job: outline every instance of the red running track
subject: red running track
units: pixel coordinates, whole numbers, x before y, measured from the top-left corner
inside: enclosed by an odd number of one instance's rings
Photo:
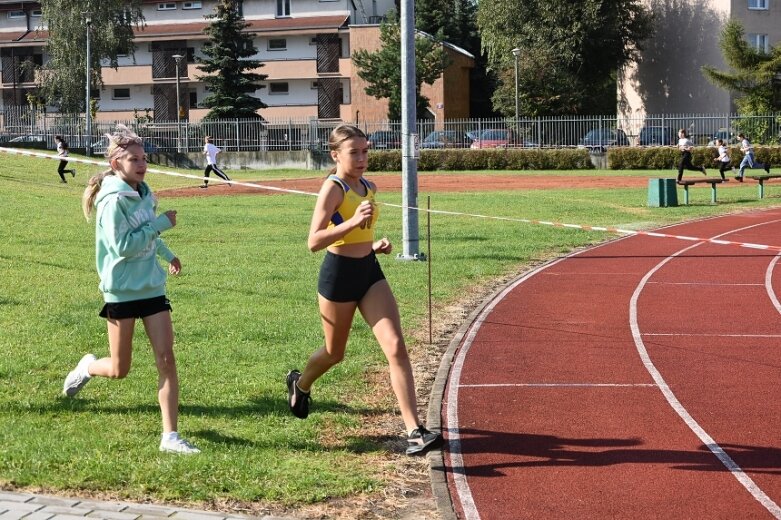
[[[699,242],[694,244],[668,239],[634,235],[555,261],[515,281],[488,303],[469,325],[453,357],[441,410],[443,430],[448,440],[444,455],[447,485],[456,515],[463,519],[620,518],[781,518],[781,411],[778,398],[781,373],[781,270],[776,253]],[[715,218],[666,228],[670,233],[781,246],[781,208]]]

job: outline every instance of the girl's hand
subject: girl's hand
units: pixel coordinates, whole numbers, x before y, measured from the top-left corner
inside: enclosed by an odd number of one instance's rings
[[[386,254],[390,254],[392,250],[392,245],[387,237],[383,237],[383,238],[373,243],[372,247],[375,253]]]
[[[180,273],[181,269],[181,263],[177,256],[171,260],[171,261],[169,265],[169,273],[173,275],[177,275]]]
[[[368,200],[363,200],[356,210],[354,215],[351,219],[356,221],[356,227],[364,227],[366,223],[370,221],[373,215],[374,207]]]
[[[176,216],[177,212],[174,210],[170,210],[165,212],[165,214],[171,223],[172,227],[176,226]]]

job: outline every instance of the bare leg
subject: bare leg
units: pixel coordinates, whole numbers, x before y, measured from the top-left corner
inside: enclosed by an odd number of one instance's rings
[[[299,388],[305,392],[309,392],[312,385],[315,381],[343,359],[352,322],[357,304],[353,302],[333,302],[318,294],[319,306],[326,344],[311,355],[303,372],[297,384]]]
[[[408,432],[418,427],[420,423],[417,411],[417,405],[414,378],[410,361],[402,333],[400,317],[397,304],[389,285],[386,280],[380,280],[371,287],[359,304],[359,308],[364,318],[371,328],[389,362],[389,369],[392,388],[397,398],[403,420]]]
[[[110,357],[105,357],[95,361],[88,366],[88,373],[92,376],[96,376],[121,379],[127,376],[130,370],[132,358],[132,341],[135,323],[135,318],[129,318],[125,319],[107,319],[107,324],[110,352]]]
[[[173,349],[174,337],[170,311],[166,310],[147,317],[143,319],[146,332],[152,346],[158,371],[158,399],[161,409],[163,428],[164,433],[177,431],[179,392],[179,386],[175,359]]]

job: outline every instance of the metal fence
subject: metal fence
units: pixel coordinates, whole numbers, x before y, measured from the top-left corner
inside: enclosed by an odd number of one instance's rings
[[[738,132],[744,132],[756,144],[781,145],[781,114],[742,116],[735,114],[679,114],[675,115],[653,115],[635,119],[612,116],[588,116],[450,120],[443,122],[420,120],[416,126],[420,149],[460,148],[569,148],[578,147],[603,151],[610,146],[655,146],[676,144],[678,130],[683,127],[696,145],[713,145],[718,137],[735,144]],[[266,120],[262,119],[241,120],[162,122],[143,118],[121,121],[92,121],[92,136],[85,135],[85,121],[84,116],[50,113],[25,107],[8,107],[0,113],[0,142],[45,144],[49,148],[54,148],[53,135],[62,135],[72,148],[84,148],[89,144],[93,153],[102,153],[107,145],[104,134],[112,132],[118,123],[124,124],[144,138],[148,152],[194,152],[202,149],[204,136],[210,135],[217,146],[227,151],[267,151],[326,150],[329,133],[342,121],[309,119]],[[360,121],[357,125],[367,133],[371,147],[375,149],[400,149],[402,142],[401,122],[397,121]]]

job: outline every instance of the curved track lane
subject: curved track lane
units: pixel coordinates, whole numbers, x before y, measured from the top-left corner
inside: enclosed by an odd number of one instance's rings
[[[778,402],[781,373],[781,280],[776,253],[703,243],[685,244],[673,240],[636,236],[615,241],[551,263],[521,278],[492,299],[468,328],[454,357],[442,407],[442,420],[448,441],[445,458],[450,494],[459,518],[781,518],[781,450],[778,446],[781,417]],[[670,233],[781,245],[781,209],[720,217],[667,228]]]

